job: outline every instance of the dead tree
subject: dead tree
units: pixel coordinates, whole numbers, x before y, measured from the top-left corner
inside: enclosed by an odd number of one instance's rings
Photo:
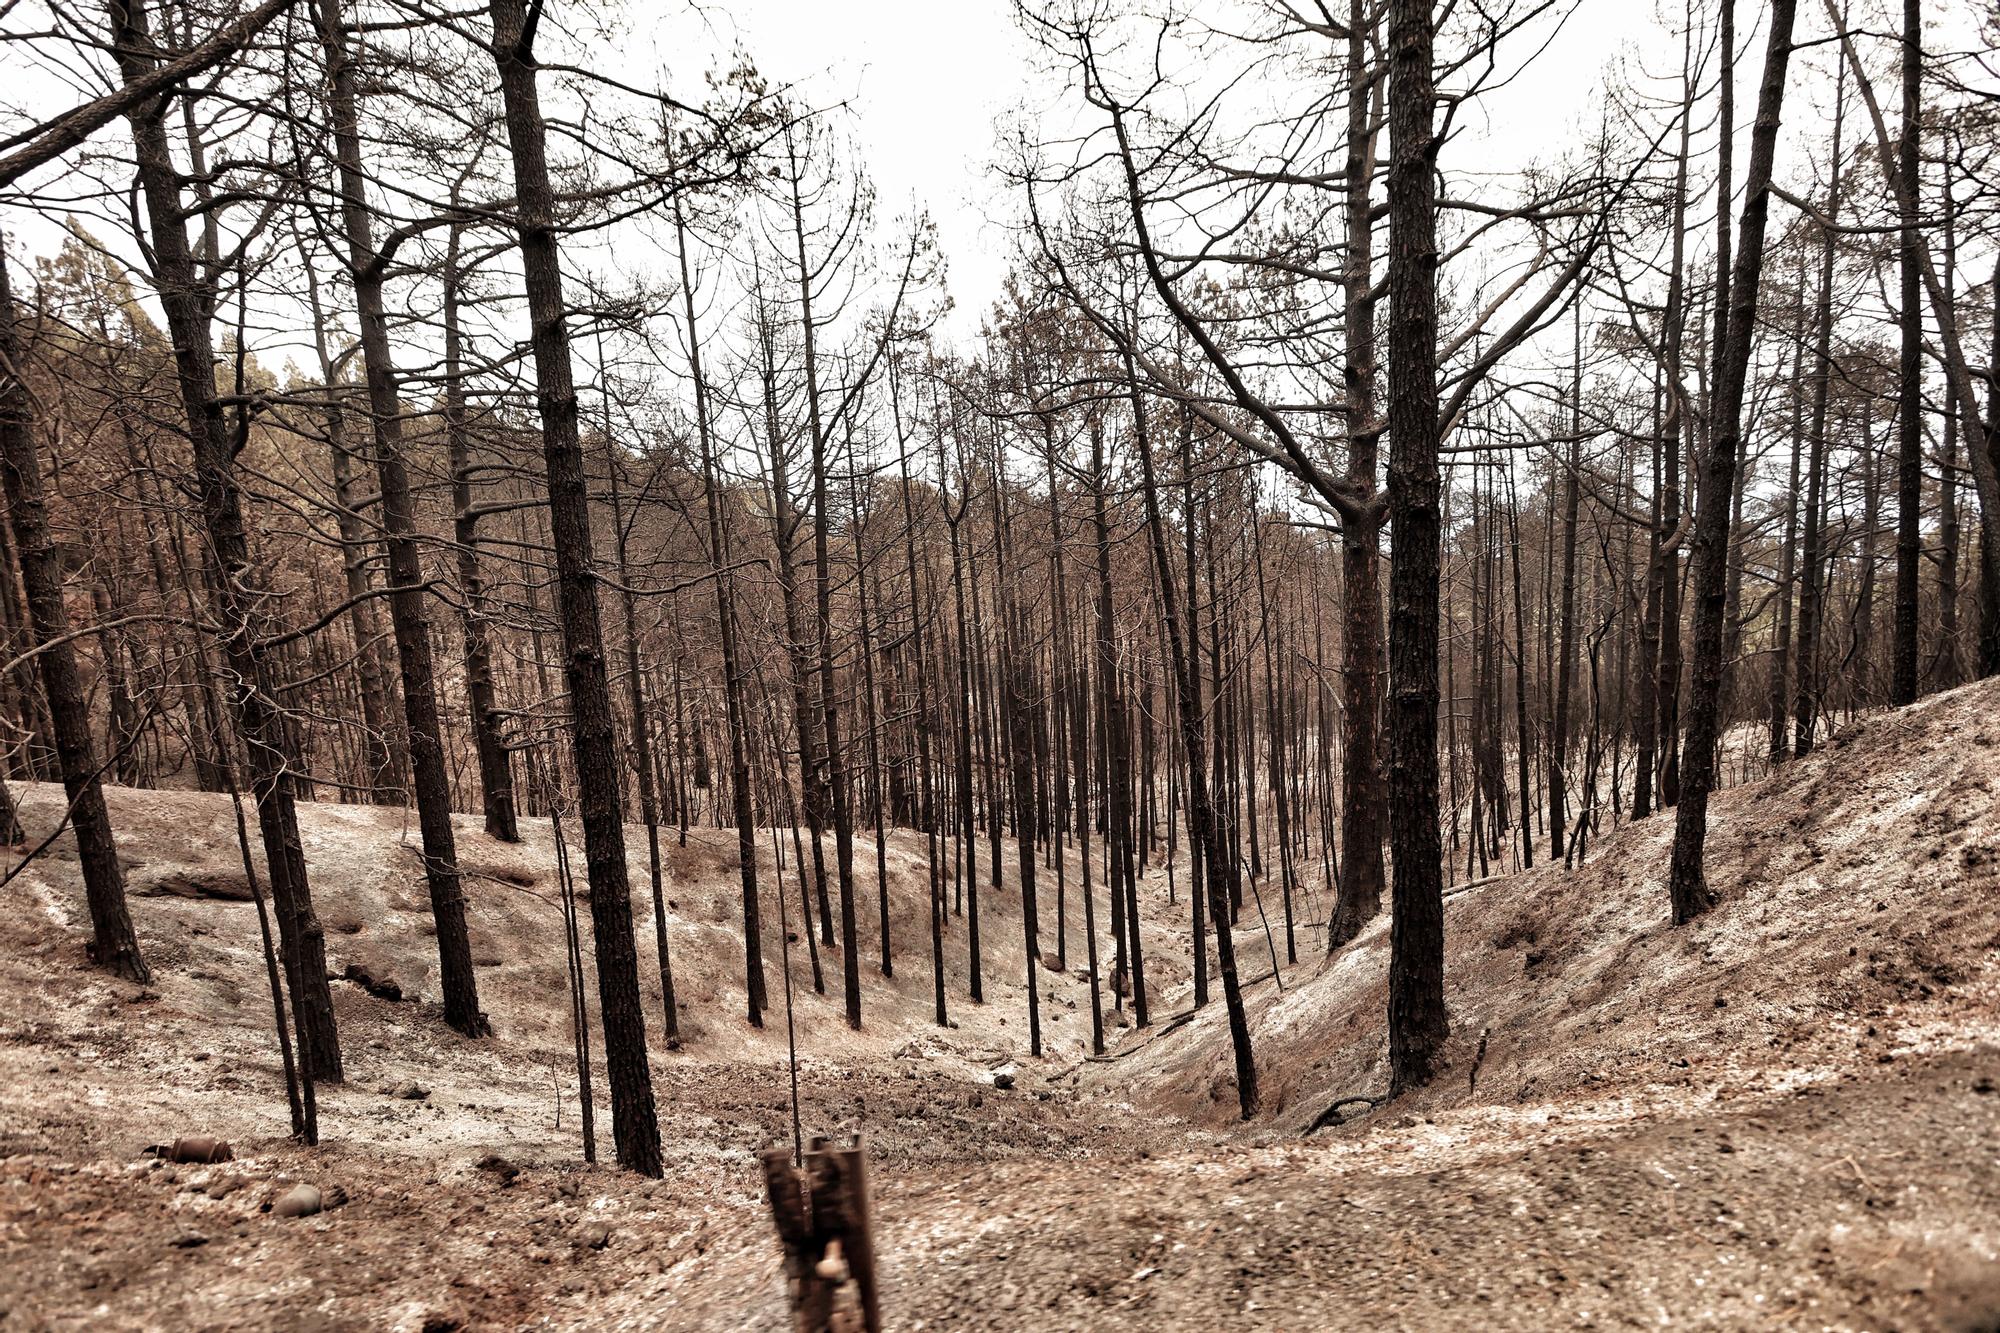
[[[34,440],[35,424],[5,252],[0,249],[0,470],[25,598],[33,652],[48,703],[63,786],[69,804],[65,816],[74,836],[94,934],[88,951],[95,962],[127,980],[143,983],[151,979],[126,902],[124,874],[105,802],[87,700],[70,639],[61,565],[44,500],[40,455]],[[18,839],[19,822],[9,799],[5,819]]]
[[[492,38],[514,168],[517,217],[543,436],[544,461],[554,546],[573,752],[585,854],[616,1150],[620,1165],[644,1175],[661,1176],[660,1136],[647,1058],[622,819],[617,748],[605,659],[587,482],[580,437],[544,123],[536,84],[535,33],[523,0],[491,0]]]
[[[1709,794],[1716,785],[1716,745],[1721,723],[1724,618],[1727,592],[1728,521],[1737,477],[1744,393],[1758,304],[1774,157],[1785,92],[1797,0],[1774,0],[1745,186],[1746,191],[1729,294],[1728,341],[1717,366],[1711,445],[1705,462],[1693,538],[1694,651],[1683,776],[1668,883],[1673,922],[1684,925],[1713,906],[1716,898],[1702,871]]]
[[[451,793],[442,740],[422,570],[416,535],[415,503],[404,457],[402,418],[384,294],[383,269],[387,257],[377,252],[362,156],[357,69],[349,53],[340,0],[318,0],[319,33],[329,69],[331,130],[335,145],[340,209],[356,303],[373,437],[381,519],[388,556],[388,590],[422,844],[422,859],[436,933],[446,1023],[467,1036],[484,1036],[491,1029],[480,1008],[451,818]]]
[[[339,1082],[342,1064],[326,972],[324,934],[312,904],[295,805],[294,779],[284,721],[264,679],[264,646],[258,620],[262,595],[251,566],[241,492],[235,468],[238,436],[249,428],[248,408],[239,407],[234,431],[215,390],[212,328],[214,287],[198,268],[187,238],[188,210],[165,128],[169,99],[137,100],[127,112],[136,151],[137,178],[150,226],[153,276],[168,328],[194,462],[195,482],[208,551],[210,587],[220,621],[229,699],[246,751],[290,989],[301,1033],[301,1063],[307,1077]],[[126,88],[146,84],[162,63],[142,0],[109,0],[112,41]]]

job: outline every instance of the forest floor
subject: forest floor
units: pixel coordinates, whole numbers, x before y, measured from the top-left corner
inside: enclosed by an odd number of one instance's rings
[[[1330,959],[1302,928],[1299,963],[1270,979],[1267,936],[1250,911],[1239,934],[1264,1101],[1258,1119],[1240,1124],[1220,1001],[1189,1015],[1186,909],[1156,871],[1141,885],[1152,1026],[1114,1028],[1111,1056],[1090,1060],[1074,865],[1069,864],[1070,967],[1043,977],[1046,1056],[1029,1059],[1014,867],[981,904],[986,1004],[967,1003],[964,923],[949,934],[951,1029],[933,1024],[922,839],[899,833],[887,848],[896,977],[880,976],[873,840],[858,838],[866,1026],[846,1029],[834,960],[816,996],[802,939],[792,945],[805,1133],[865,1133],[872,1155],[884,1302],[892,1328],[2000,1328],[2000,686],[1987,682],[1860,722],[1807,761],[1717,797],[1708,860],[1720,907],[1681,931],[1666,927],[1663,876],[1671,821],[1656,817],[1605,836],[1578,870],[1539,868],[1454,889],[1447,901],[1450,1067],[1430,1090],[1381,1106],[1350,1100],[1383,1092],[1385,922]],[[745,1024],[733,836],[700,829],[667,850],[668,908],[684,1046],[662,1048],[657,978],[646,988],[667,1172],[659,1182],[581,1163],[551,839],[544,821],[511,847],[460,821],[482,998],[498,1035],[470,1042],[442,1027],[412,820],[401,811],[312,804],[300,808],[347,1060],[347,1083],[320,1090],[321,1148],[290,1143],[256,932],[224,797],[111,790],[152,984],[133,987],[90,969],[73,851],[62,840],[0,893],[0,1328],[785,1328],[782,1282],[754,1153],[791,1137],[777,925],[764,938],[774,1007],[761,1033]],[[214,1166],[165,1165],[143,1150],[193,1132],[229,1138],[237,1160]],[[296,1220],[268,1211],[280,1190],[298,1180],[345,1191],[345,1206]],[[54,827],[60,792],[28,783],[16,791],[32,839]],[[653,968],[644,838],[631,837],[643,969]],[[610,1157],[609,1109],[599,1082],[598,1141]],[[1053,931],[1045,872],[1043,949]]]

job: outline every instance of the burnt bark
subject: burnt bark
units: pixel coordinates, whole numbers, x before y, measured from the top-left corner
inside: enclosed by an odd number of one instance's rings
[[[491,625],[492,611],[487,597],[478,544],[478,512],[474,506],[473,469],[460,314],[462,275],[459,264],[461,230],[454,226],[448,244],[442,311],[445,368],[443,419],[452,489],[453,529],[460,597],[463,665],[466,696],[478,769],[484,825],[488,835],[505,842],[519,842],[518,814],[512,765],[494,674]]]
[[[1707,911],[1717,899],[1702,873],[1708,799],[1716,781],[1716,742],[1719,733],[1727,572],[1728,528],[1741,439],[1743,399],[1756,317],[1775,150],[1781,117],[1797,0],[1774,0],[1745,186],[1746,191],[1731,282],[1727,342],[1717,363],[1712,438],[1698,498],[1693,547],[1695,645],[1685,759],[1668,886],[1673,922],[1682,925]]]
[[[605,1064],[611,1086],[616,1153],[621,1166],[655,1178],[662,1173],[659,1130],[647,1058],[619,789],[618,760],[607,676],[584,459],[581,447],[544,125],[537,92],[533,40],[523,0],[490,0],[493,43],[514,167],[520,243],[541,421],[573,744],[605,1043]]]
[[[263,595],[252,568],[235,463],[238,433],[248,428],[242,416],[233,432],[215,390],[212,330],[215,286],[199,271],[188,241],[182,181],[174,165],[165,126],[166,102],[138,101],[128,113],[134,140],[137,178],[151,232],[152,271],[174,354],[176,377],[192,449],[195,484],[204,530],[230,706],[243,739],[300,1042],[305,1077],[338,1082],[342,1064],[325,962],[324,931],[313,908],[295,806],[294,775],[283,716],[267,690],[258,623]],[[121,76],[127,85],[143,81],[158,67],[159,53],[141,0],[109,0],[110,23]]]
[[[1392,1095],[1424,1086],[1436,1075],[1449,1029],[1443,990],[1443,911],[1439,828],[1437,734],[1441,515],[1437,370],[1436,211],[1432,5],[1426,0],[1390,0],[1389,19],[1390,216],[1388,425],[1391,445],[1387,486],[1391,545],[1387,783],[1395,880],[1391,924],[1388,1012]]]
[[[388,590],[422,844],[422,859],[436,933],[446,1023],[466,1036],[483,1036],[491,1029],[478,1004],[463,886],[457,865],[448,772],[445,765],[412,492],[404,459],[402,420],[381,272],[374,243],[361,150],[356,68],[349,55],[340,0],[319,0],[318,17],[330,78],[330,107],[348,264],[355,294],[370,412],[383,533],[388,555]]]
[[[124,873],[105,801],[85,690],[77,668],[64,596],[62,564],[50,526],[8,267],[0,248],[0,470],[25,598],[28,628],[51,717],[53,737],[93,930],[89,953],[95,963],[130,981],[143,983],[151,979],[126,902]],[[19,826],[10,798],[5,813],[7,824],[18,833]]]

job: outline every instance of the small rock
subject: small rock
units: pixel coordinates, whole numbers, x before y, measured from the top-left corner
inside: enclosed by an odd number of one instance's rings
[[[429,1090],[417,1082],[407,1080],[395,1085],[390,1094],[394,1098],[405,1100],[427,1100],[430,1095]]]
[[[239,1175],[230,1174],[222,1177],[209,1184],[204,1191],[207,1197],[213,1200],[220,1200],[239,1190],[249,1183],[245,1178]]]
[[[1014,1066],[1008,1065],[992,1071],[992,1086],[997,1090],[1005,1090],[1013,1088],[1016,1081],[1017,1071]]]
[[[406,998],[405,991],[401,983],[395,978],[385,974],[380,968],[365,962],[349,962],[338,978],[352,982],[374,997],[393,1002],[399,1002]]]
[[[187,1231],[178,1234],[171,1239],[169,1243],[173,1248],[182,1249],[193,1249],[209,1244],[209,1238],[205,1235],[198,1232]]]
[[[612,1233],[611,1225],[603,1220],[587,1219],[578,1224],[572,1234],[577,1245],[596,1250],[604,1249],[609,1245]]]
[[[478,1159],[474,1164],[475,1169],[492,1173],[499,1176],[503,1185],[510,1184],[520,1173],[520,1168],[509,1160],[496,1154],[489,1154]]]
[[[272,1214],[281,1217],[304,1217],[321,1213],[323,1206],[321,1191],[310,1184],[301,1183],[294,1186],[278,1197],[271,1206]]]
[[[973,1108],[978,1108],[984,1105],[984,1101],[983,1092],[975,1089],[968,1095],[967,1102],[968,1107]]]

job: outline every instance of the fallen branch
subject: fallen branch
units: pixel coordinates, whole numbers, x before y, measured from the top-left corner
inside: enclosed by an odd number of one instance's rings
[[[1342,1114],[1342,1107],[1359,1104],[1367,1106],[1371,1111],[1390,1100],[1387,1096],[1348,1095],[1337,1099],[1316,1117],[1300,1136],[1309,1137],[1329,1125],[1341,1125],[1349,1122],[1349,1118]]]

